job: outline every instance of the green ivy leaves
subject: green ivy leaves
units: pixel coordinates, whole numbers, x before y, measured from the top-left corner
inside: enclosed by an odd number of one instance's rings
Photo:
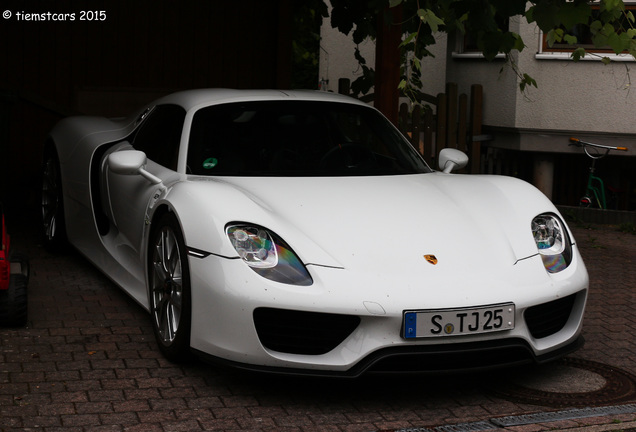
[[[536,0],[528,2],[524,0],[332,0],[332,25],[347,35],[353,30],[354,43],[359,43],[367,37],[375,38],[379,12],[388,8],[403,7],[403,21],[394,25],[401,25],[405,36],[398,49],[402,50],[404,65],[403,76],[399,86],[404,93],[420,84],[421,59],[431,54],[426,47],[435,43],[435,34],[440,32],[470,34],[475,40],[478,48],[487,60],[492,60],[499,54],[505,54],[507,59],[512,62],[510,54],[515,51],[521,51],[526,47],[522,37],[508,28],[508,20],[523,18],[529,23],[535,23],[545,33],[548,46],[567,45],[572,51],[571,58],[575,61],[582,60],[588,53],[577,36],[582,28],[588,30],[595,48],[608,49],[617,54],[628,53],[636,58],[636,32],[634,14],[626,9],[622,0],[599,0],[597,8],[593,8],[587,0]],[[520,89],[524,91],[530,86],[537,86],[536,81],[512,65],[518,76]],[[373,69],[362,63],[365,74],[371,74]],[[357,87],[369,88],[370,82],[368,77],[363,79],[365,85]],[[601,61],[608,64],[611,58],[604,56]]]

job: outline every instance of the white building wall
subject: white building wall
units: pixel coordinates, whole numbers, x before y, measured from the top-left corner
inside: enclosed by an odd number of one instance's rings
[[[433,57],[427,57],[422,63],[422,74],[423,86],[422,91],[427,94],[436,95],[445,91],[446,79],[446,68],[447,60],[446,56],[448,40],[447,35],[441,33],[436,36],[436,44],[429,47],[429,51],[433,54]]]
[[[456,55],[456,46],[450,47],[447,75],[448,81],[457,82],[463,92],[473,84],[481,84],[484,89],[484,123],[493,126],[546,130],[585,131],[600,133],[636,133],[636,91],[628,87],[630,69],[634,69],[635,62],[614,61],[608,66],[597,60],[573,61],[561,56],[547,54],[537,56],[540,49],[541,35],[535,24],[529,24],[522,19],[511,23],[512,30],[519,32],[526,44],[526,48],[516,57],[520,72],[528,74],[537,81],[538,88],[530,87],[524,95],[519,91],[517,75],[505,65],[503,59],[489,62],[483,59]],[[636,75],[632,72],[635,83]]]
[[[598,142],[630,147],[629,155],[636,154],[636,148],[629,144],[634,138],[626,134],[636,134],[636,91],[625,86],[629,81],[629,69],[634,69],[635,62],[616,61],[606,66],[600,60],[585,60],[577,62],[568,59],[567,55],[540,54],[541,35],[536,25],[527,23],[522,17],[511,21],[511,30],[518,32],[526,44],[526,48],[515,56],[520,72],[528,74],[537,81],[538,88],[528,87],[523,94],[518,87],[519,79],[502,58],[489,62],[482,58],[468,55],[457,55],[458,50],[453,36],[448,48],[447,81],[458,83],[460,92],[468,92],[471,84],[483,85],[484,102],[483,121],[484,125],[508,129],[509,134],[499,129],[491,145],[514,149],[547,152],[573,152],[578,151],[568,147],[568,137],[572,134]],[[636,76],[632,73],[635,83]]]
[[[519,60],[520,69],[531,76],[537,81],[538,87],[529,89],[526,97],[517,98],[517,113],[515,126],[521,128],[583,131],[607,133],[636,133],[636,91],[625,86],[629,81],[629,69],[634,69],[635,62],[615,61],[606,66],[599,60],[585,60],[577,62],[566,59],[545,59],[549,57],[555,58],[560,56],[547,54],[537,56],[540,46],[540,33],[535,24],[526,24],[519,27],[521,35],[529,47],[521,53]],[[587,58],[594,58],[588,54]]]
[[[341,78],[348,78],[352,82],[362,75],[362,69],[358,63],[354,56],[355,46],[351,35],[345,35],[336,29],[331,27],[329,17],[323,21],[321,29],[319,79],[327,85],[326,90],[338,92],[338,80]],[[359,47],[362,55],[366,60],[368,65],[373,67],[375,60],[375,45],[374,41],[366,40]]]
[[[327,80],[328,90],[338,92],[338,79],[343,78],[349,78],[352,82],[362,75],[362,70],[354,56],[355,45],[351,35],[345,35],[332,27],[328,18],[323,21],[321,29],[321,44],[319,74],[319,79]],[[447,38],[445,34],[439,34],[435,45],[429,48],[435,57],[425,59],[422,65],[423,69],[423,84],[422,92],[435,95],[444,91],[446,79],[446,50]],[[365,40],[359,48],[369,67],[375,69],[375,40]],[[329,12],[332,12],[328,0]]]
[[[483,110],[483,123],[491,126],[508,127],[515,127],[518,91],[516,85],[516,76],[505,66],[505,62],[499,59],[489,62],[482,58],[456,56],[456,50],[454,46],[455,38],[453,37],[453,48],[449,47],[449,58],[446,77],[446,81],[457,83],[459,93],[470,94],[470,87],[474,84],[480,84],[483,88],[484,103]]]

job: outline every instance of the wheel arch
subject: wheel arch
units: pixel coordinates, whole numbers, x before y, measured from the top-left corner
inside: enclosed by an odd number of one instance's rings
[[[180,221],[173,207],[166,202],[164,202],[157,206],[157,207],[152,214],[150,221],[149,228],[149,233],[153,228],[153,227],[158,220],[166,214],[169,213],[173,214],[179,223],[180,228],[183,234],[183,229]]]
[[[63,250],[67,246],[68,239],[66,222],[67,218],[66,214],[67,210],[65,203],[66,199],[65,192],[67,189],[65,176],[63,175],[58,146],[55,140],[52,136],[48,136],[45,141],[42,151],[40,163],[39,177],[38,179],[40,186],[39,192],[40,208],[40,219],[41,229],[40,233],[46,249],[51,252],[55,252]],[[53,161],[55,175],[51,178],[47,165]],[[50,213],[52,198],[56,198],[54,209],[55,213]],[[48,192],[57,188],[57,192],[50,193]],[[45,201],[48,210],[45,211]],[[51,189],[51,185],[57,186]]]
[[[144,252],[145,274],[147,275],[149,270],[148,265],[149,265],[150,253],[152,246],[152,237],[153,231],[156,226],[158,221],[166,214],[172,214],[175,218],[187,247],[187,244],[183,227],[181,221],[173,207],[168,202],[163,202],[156,207],[150,216],[145,235],[145,248]],[[149,285],[145,288],[149,293]]]
[[[43,175],[44,167],[48,160],[49,155],[54,156],[57,162],[60,173],[60,179],[62,183],[62,191],[65,191],[64,184],[64,176],[62,176],[61,167],[60,157],[58,148],[57,144],[55,140],[52,136],[48,136],[45,141],[42,150],[40,157],[40,170],[39,174],[40,176],[39,181],[41,185],[43,179]]]

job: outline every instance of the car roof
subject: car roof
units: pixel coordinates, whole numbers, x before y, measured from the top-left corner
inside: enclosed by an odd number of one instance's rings
[[[351,97],[330,92],[311,90],[250,90],[228,89],[198,89],[182,91],[165,96],[156,101],[153,105],[170,104],[174,104],[182,106],[186,111],[204,106],[213,105],[221,103],[236,102],[267,100],[293,100],[338,102],[369,106],[358,100]]]

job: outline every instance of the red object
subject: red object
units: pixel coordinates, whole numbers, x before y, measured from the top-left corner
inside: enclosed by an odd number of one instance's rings
[[[7,233],[4,219],[4,215],[0,215],[2,216],[2,222],[0,244],[0,290],[5,290],[9,288],[10,267],[9,254],[10,238]]]

